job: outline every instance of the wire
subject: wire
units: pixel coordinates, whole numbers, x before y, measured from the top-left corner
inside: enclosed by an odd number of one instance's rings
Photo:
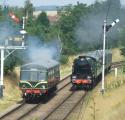
[[[111,6],[111,0],[108,0],[110,1],[106,3],[109,4],[108,7],[106,15],[106,21],[107,21],[109,13]],[[108,48],[108,43],[107,41],[106,48]]]
[[[106,15],[106,22],[109,14],[109,13],[111,5],[111,0],[109,0],[109,3]],[[108,2],[107,3],[108,5]]]
[[[107,21],[110,9],[111,5],[111,0],[109,0],[109,3],[107,0],[107,4],[109,4],[107,10],[105,20],[106,18],[106,22]],[[103,28],[99,36],[99,38],[98,44],[100,44],[100,46],[101,46],[100,42],[102,38],[103,32]],[[99,47],[99,49],[100,49],[100,48]]]
[[[103,28],[100,33],[98,42],[99,48],[97,49],[101,49],[102,47],[101,48],[102,42]]]

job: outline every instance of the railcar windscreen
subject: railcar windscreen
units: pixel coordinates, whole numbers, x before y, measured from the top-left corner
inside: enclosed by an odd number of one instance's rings
[[[22,72],[21,70],[20,79],[20,80],[31,81],[36,81],[45,80],[46,78],[46,72],[42,71],[44,72],[40,71],[27,71],[23,70]]]

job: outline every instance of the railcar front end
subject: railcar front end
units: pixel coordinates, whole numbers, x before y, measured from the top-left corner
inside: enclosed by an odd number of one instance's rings
[[[56,87],[60,79],[59,69],[59,65],[54,66],[49,68],[45,68],[45,67],[34,64],[27,64],[29,65],[25,65],[21,67],[20,74],[19,88],[21,89],[22,93],[22,97],[28,101],[32,99],[38,98],[43,96],[47,96],[49,92],[52,92],[56,90]]]

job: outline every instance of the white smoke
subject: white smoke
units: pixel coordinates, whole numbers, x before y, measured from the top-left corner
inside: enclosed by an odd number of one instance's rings
[[[83,3],[86,3],[88,5],[94,4],[96,1],[100,2],[105,1],[107,0],[83,0]]]
[[[120,0],[122,8],[123,7],[125,7],[125,0]]]
[[[28,45],[28,49],[27,53],[29,57],[29,61],[32,62],[38,63],[42,63],[42,61],[53,60],[58,60],[59,56],[58,42],[55,40],[51,42],[47,43],[46,44],[42,42],[39,38],[35,37],[29,37],[28,40],[29,41]]]

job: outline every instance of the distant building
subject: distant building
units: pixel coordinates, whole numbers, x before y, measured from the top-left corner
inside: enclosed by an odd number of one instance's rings
[[[57,11],[44,11],[42,12],[46,12],[47,16],[53,16],[57,15]],[[33,15],[36,17],[43,11],[35,11],[34,10]]]
[[[34,12],[33,11],[33,16],[37,17],[42,11],[46,12],[47,15],[50,22],[50,23],[54,23],[58,21],[58,14],[57,9],[60,7],[54,6],[42,6],[37,8],[36,8]]]

